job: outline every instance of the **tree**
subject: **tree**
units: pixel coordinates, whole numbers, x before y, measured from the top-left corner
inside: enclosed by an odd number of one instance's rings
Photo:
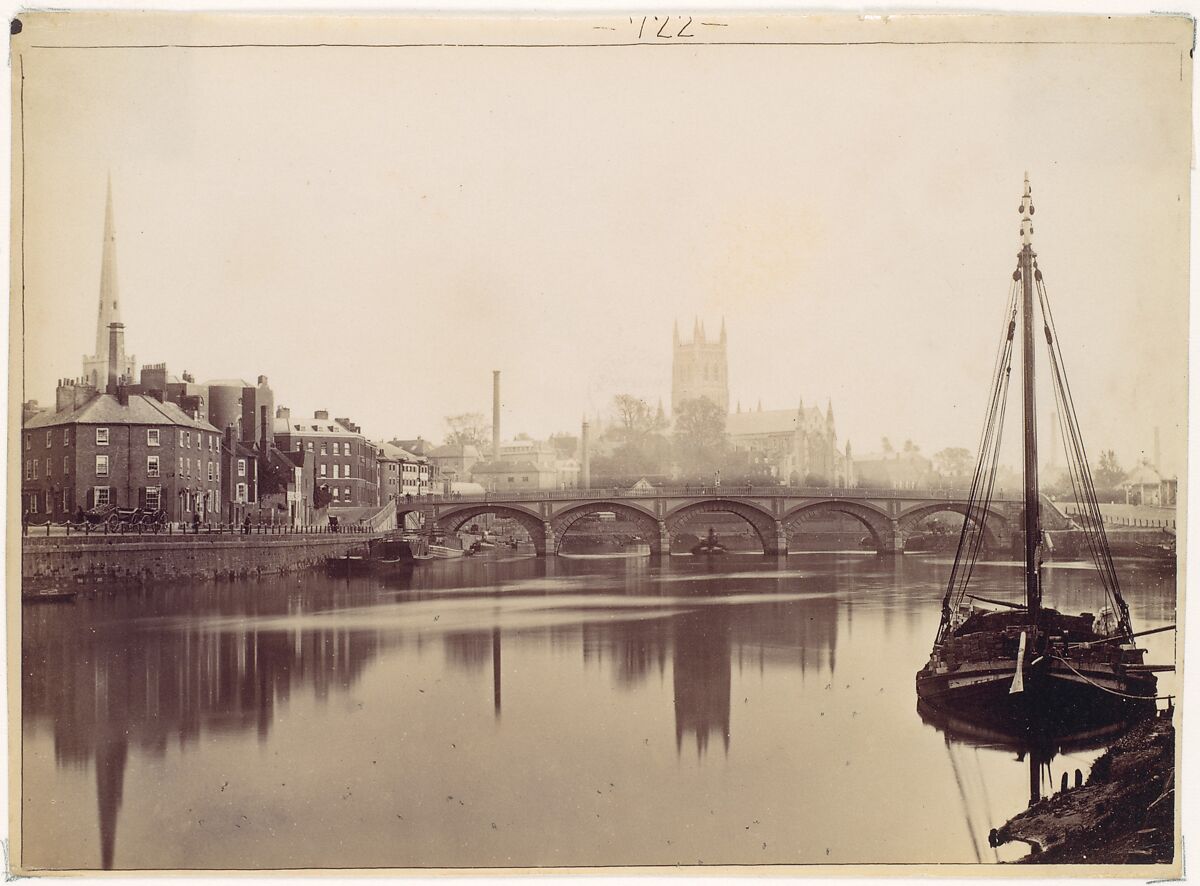
[[[725,413],[718,405],[705,397],[682,401],[676,414],[674,440],[677,460],[686,473],[704,476],[720,467],[725,456],[727,447],[727,438],[725,432]]]
[[[614,438],[620,442],[609,459],[593,464],[593,470],[600,469],[608,476],[624,478],[636,475],[651,475],[665,473],[669,459],[669,445],[663,433],[667,424],[664,415],[652,413],[645,401],[630,394],[620,394],[613,397],[613,408],[618,420],[618,427],[613,430]]]
[[[613,399],[613,405],[627,442],[632,441],[650,434],[661,433],[666,429],[666,419],[662,413],[652,414],[649,406],[644,400],[629,394],[618,394]]]
[[[332,501],[332,495],[328,485],[323,484],[314,488],[313,499],[313,507],[317,510],[321,510],[327,507]]]
[[[935,453],[933,457],[933,468],[943,479],[954,480],[965,479],[972,466],[972,456],[968,449],[961,447],[950,447]]]
[[[445,422],[449,430],[446,439],[447,444],[464,446],[469,445],[481,446],[486,439],[490,427],[483,414],[478,412],[469,412],[445,417]]]
[[[1119,488],[1126,475],[1121,466],[1113,449],[1101,451],[1098,463],[1093,475],[1096,489],[1098,493],[1111,497]]]

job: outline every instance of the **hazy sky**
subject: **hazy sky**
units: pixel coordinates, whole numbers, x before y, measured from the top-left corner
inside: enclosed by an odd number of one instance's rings
[[[1017,208],[1026,169],[1034,183],[1035,247],[1050,290],[1089,450],[1115,447],[1127,465],[1160,433],[1168,468],[1181,471],[1186,423],[1188,169],[1190,88],[1190,28],[1134,34],[1142,43],[884,45],[310,48],[27,49],[24,53],[26,396],[52,402],[55,378],[77,375],[94,339],[106,175],[112,173],[126,347],[140,359],[206,378],[268,374],[280,404],[353,417],[373,437],[443,436],[445,414],[490,410],[491,369],[503,370],[505,435],[577,430],[581,413],[604,410],[617,392],[670,401],[671,322],[688,334],[698,314],[712,336],[727,320],[731,401],[777,409],[833,399],[839,434],[863,454],[910,437],[929,452],[948,445],[975,446],[1003,307],[1019,247]],[[426,42],[436,24],[327,23],[324,42]],[[704,30],[700,39],[776,39],[799,31],[777,19]],[[626,19],[616,18],[572,24],[573,39],[626,40]],[[478,34],[490,42],[524,42],[530,32],[512,24]],[[91,43],[85,35],[33,29],[44,43]],[[181,42],[223,42],[196,25]],[[877,33],[845,24],[850,39],[878,39]],[[1130,37],[1118,27],[1099,39]]]

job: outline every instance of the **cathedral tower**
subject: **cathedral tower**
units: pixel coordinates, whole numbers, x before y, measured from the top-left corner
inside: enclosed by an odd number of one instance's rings
[[[99,306],[95,354],[83,358],[84,379],[98,389],[103,390],[107,382],[109,367],[110,324],[122,324],[119,306],[116,265],[115,229],[111,182],[110,178],[107,188],[103,246],[99,293]],[[122,336],[118,341],[118,351],[116,364],[118,374],[127,379],[134,379],[136,374],[136,357],[124,353],[124,341]]]
[[[677,413],[682,403],[686,400],[705,397],[714,403],[726,414],[729,410],[725,323],[722,319],[719,341],[709,343],[703,325],[697,318],[694,323],[692,341],[685,343],[681,341],[677,322],[674,329],[673,353],[672,412]]]

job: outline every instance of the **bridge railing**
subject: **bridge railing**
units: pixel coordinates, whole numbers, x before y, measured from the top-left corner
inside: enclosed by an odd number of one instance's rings
[[[589,499],[644,499],[686,497],[734,498],[741,497],[825,498],[848,499],[880,499],[965,501],[969,490],[952,488],[932,489],[913,489],[838,487],[742,486],[725,485],[717,486],[683,485],[657,487],[647,490],[611,487],[570,488],[564,489],[497,491],[478,494],[442,494],[423,497],[413,502],[448,503],[536,501]],[[993,500],[1010,500],[1009,496],[1002,493]],[[1012,495],[1011,500],[1017,500],[1020,496]]]

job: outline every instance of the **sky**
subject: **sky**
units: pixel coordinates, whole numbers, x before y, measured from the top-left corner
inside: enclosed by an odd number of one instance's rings
[[[1097,42],[912,45],[663,45],[543,47],[28,49],[23,52],[24,264],[25,397],[51,403],[56,378],[77,375],[94,339],[106,178],[112,175],[121,299],[127,346],[138,358],[206,378],[269,376],[279,404],[353,418],[373,437],[443,437],[446,414],[491,410],[491,370],[502,370],[504,435],[577,431],[582,413],[604,412],[619,392],[669,404],[672,322],[688,335],[697,315],[711,334],[727,323],[731,402],[774,408],[833,401],[839,436],[863,455],[910,438],[929,454],[945,446],[975,446],[1019,240],[1017,207],[1028,170],[1036,206],[1034,243],[1051,296],[1088,450],[1115,449],[1128,467],[1161,434],[1164,468],[1181,472],[1185,450],[1190,63],[1178,32],[1143,33],[1098,31]],[[323,28],[322,42],[428,42],[437,22],[371,26],[349,20]],[[776,39],[797,34],[795,22],[725,19],[702,39]],[[629,23],[614,17],[571,23],[572,42],[627,40]],[[492,26],[485,42],[546,42],[546,32],[512,23]],[[42,45],[91,43],[90,34],[34,27]],[[203,24],[185,28],[186,42],[217,42]],[[860,22],[838,37],[870,38]]]

